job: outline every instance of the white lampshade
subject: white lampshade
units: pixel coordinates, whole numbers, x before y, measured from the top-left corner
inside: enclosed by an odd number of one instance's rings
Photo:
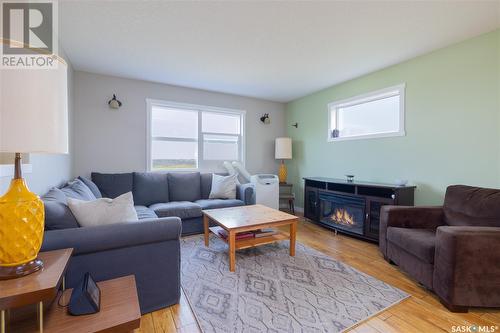
[[[0,152],[23,153],[68,153],[68,107],[67,84],[67,65],[63,59],[59,59],[58,68],[50,69],[0,69]]]
[[[275,158],[278,159],[292,159],[292,139],[288,137],[280,137],[275,139]]]

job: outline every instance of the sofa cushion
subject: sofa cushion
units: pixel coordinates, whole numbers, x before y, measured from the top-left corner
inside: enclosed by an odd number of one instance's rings
[[[387,230],[387,240],[392,244],[397,246],[401,249],[417,257],[423,261],[430,264],[434,263],[435,241],[436,235],[434,230],[426,229],[398,228],[400,227],[389,227]]]
[[[148,206],[155,203],[162,203],[170,201],[169,200],[167,173],[153,172],[147,172],[145,173],[133,172],[133,186],[134,204],[139,205]]]
[[[201,178],[199,172],[193,172],[191,173],[168,173],[168,181],[169,197],[170,201],[195,201],[201,199]]]
[[[139,219],[158,218],[158,217],[155,212],[151,209],[145,206],[137,205],[134,206],[136,212]]]
[[[78,228],[79,226],[74,216],[66,204],[67,199],[65,194],[61,190],[57,188],[53,188],[46,194],[40,198],[44,201],[45,219],[45,230],[53,230],[73,228]]]
[[[246,204],[241,200],[235,199],[202,199],[200,200],[195,201],[195,203],[201,206],[203,210],[209,209],[213,209],[229,207],[233,207],[242,206]]]
[[[201,199],[208,199],[211,191],[212,179],[212,173],[201,173],[200,175],[201,189]]]
[[[98,187],[103,197],[108,198],[115,198],[123,194],[128,192],[133,191],[133,173],[110,174],[106,174],[93,172],[91,175],[92,180]]]
[[[195,203],[187,201],[173,201],[166,203],[160,203],[154,204],[149,207],[151,209],[156,213],[158,217],[169,217],[174,216],[178,217],[182,219],[193,218],[202,216],[202,210],[201,206]]]
[[[102,195],[99,189],[96,184],[89,179],[85,177],[79,176],[78,179],[80,180],[89,188],[96,198],[102,198]]]
[[[500,190],[467,186],[463,185],[455,185],[447,187],[444,204],[445,224],[452,226],[481,226],[500,227]]]
[[[68,182],[65,186],[60,189],[67,197],[74,199],[86,201],[95,200],[96,198],[90,189],[79,179],[75,179],[75,180]]]

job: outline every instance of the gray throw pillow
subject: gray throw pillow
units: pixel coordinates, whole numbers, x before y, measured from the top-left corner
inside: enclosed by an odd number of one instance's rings
[[[66,204],[67,202],[67,198],[65,194],[61,189],[54,187],[45,194],[40,198],[45,202],[46,201],[59,202]]]
[[[77,179],[69,182],[60,190],[69,198],[87,201],[96,199],[95,195],[92,192],[81,180]]]
[[[41,198],[44,203],[45,217],[45,230],[53,230],[73,228],[78,228],[79,226],[75,218],[66,203],[67,201],[66,195],[61,190],[57,188],[53,188],[46,194]]]
[[[138,217],[134,205],[132,192],[128,192],[114,199],[106,198],[102,198],[91,201],[86,201],[68,198],[68,205],[71,211],[76,218],[80,227],[87,227],[110,224],[134,222],[138,221]]]
[[[169,200],[172,201],[190,201],[192,202],[201,199],[201,189],[200,172],[182,173],[168,173],[168,178]]]
[[[102,195],[99,189],[96,184],[86,177],[80,176],[77,178],[80,180],[89,188],[96,198],[102,198]]]
[[[236,199],[236,189],[238,182],[237,178],[238,176],[237,174],[233,174],[228,176],[222,176],[214,174],[212,178],[212,182],[211,191],[208,199]]]

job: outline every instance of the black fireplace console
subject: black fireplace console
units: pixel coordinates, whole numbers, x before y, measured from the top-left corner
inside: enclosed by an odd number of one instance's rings
[[[305,178],[304,207],[304,216],[314,222],[331,229],[362,238],[378,242],[380,215],[380,208],[384,205],[404,205],[413,206],[415,186],[404,186],[356,181],[350,182],[346,180],[320,177]]]

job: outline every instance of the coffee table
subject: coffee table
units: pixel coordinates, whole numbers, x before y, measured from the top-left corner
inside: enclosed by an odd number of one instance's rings
[[[212,229],[208,227],[211,220],[228,232],[227,239],[222,238],[216,231],[215,234],[229,244],[229,268],[231,272],[235,272],[235,254],[236,250],[272,243],[278,241],[290,239],[290,256],[295,256],[296,229],[298,217],[281,211],[257,204],[255,205],[224,208],[207,210],[203,211],[205,246],[209,247],[209,234]],[[278,230],[274,235],[257,238],[251,238],[236,240],[236,234],[240,232],[253,231],[264,228],[271,228],[289,225],[289,234]]]

